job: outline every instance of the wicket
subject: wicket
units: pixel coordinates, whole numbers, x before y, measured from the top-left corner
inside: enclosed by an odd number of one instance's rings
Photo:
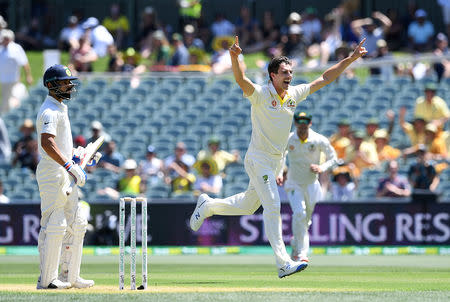
[[[136,202],[141,202],[141,212],[142,234],[141,242],[142,254],[142,285],[137,288],[140,289],[147,289],[147,199],[140,197],[133,198],[131,197],[125,197],[120,199],[119,212],[119,244],[120,248],[119,263],[119,290],[123,290],[125,281],[125,240],[125,202],[130,202],[131,208],[130,213],[131,217],[130,240],[131,255],[130,268],[130,282],[131,290],[136,290],[136,233],[137,229],[136,222]]]

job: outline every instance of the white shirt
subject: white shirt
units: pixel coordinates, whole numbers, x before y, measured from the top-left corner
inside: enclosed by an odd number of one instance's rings
[[[318,178],[318,174],[311,171],[310,166],[312,164],[319,165],[322,151],[326,157],[326,162],[319,166],[323,172],[334,166],[337,162],[337,154],[327,138],[309,128],[308,138],[303,143],[298,136],[297,132],[290,133],[287,146],[289,166],[287,177],[286,188],[290,188],[297,185],[308,185],[314,183]]]
[[[6,196],[4,194],[0,194],[0,204],[8,204],[10,201],[10,199]]]
[[[91,33],[91,39],[94,50],[99,57],[103,57],[107,55],[107,51],[108,47],[114,43],[114,40],[112,36],[106,28],[103,25],[99,25],[93,29]]]
[[[64,157],[70,160],[72,156],[73,143],[71,129],[67,109],[67,105],[59,102],[51,96],[47,96],[38,113],[36,121],[36,126],[38,137],[39,152],[41,156],[41,160],[40,164],[44,163],[52,165],[58,165],[44,150],[41,145],[41,134],[44,133],[55,135],[55,141],[58,148]]]
[[[219,188],[219,192],[222,188],[223,184],[222,177],[218,175],[212,175],[208,178],[203,177],[205,176],[199,176],[196,180],[195,184],[194,185],[194,190],[201,190],[201,185],[202,183],[206,183],[210,186],[214,188]]]
[[[289,87],[287,92],[286,101],[281,106],[280,98],[277,93],[271,82],[266,86],[255,85],[255,90],[251,96],[247,96],[252,105],[251,108],[252,134],[250,144],[247,153],[260,153],[281,159],[286,149],[287,142],[292,125],[293,117],[297,104],[304,100],[309,94],[310,88],[310,84],[303,84]]]
[[[28,63],[28,60],[24,50],[20,45],[12,41],[5,47],[0,47],[0,83],[14,83],[20,81],[20,68]]]
[[[64,41],[68,42],[73,39],[78,41],[83,34],[84,33],[80,26],[77,26],[73,27],[66,27],[62,29],[59,39],[62,41]]]
[[[141,161],[140,166],[142,173],[142,175],[147,176],[157,175],[162,169],[162,164],[163,164],[162,160],[155,157],[153,157],[150,161],[148,160]]]

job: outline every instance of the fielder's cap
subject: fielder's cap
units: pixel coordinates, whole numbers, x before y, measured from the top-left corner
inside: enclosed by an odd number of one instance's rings
[[[288,33],[291,34],[298,34],[298,35],[302,34],[303,31],[300,25],[298,24],[293,24],[289,26],[289,27]]]
[[[429,82],[425,84],[424,90],[427,91],[425,90],[435,91],[437,90],[437,86],[436,84],[432,82]]]
[[[291,24],[295,22],[300,22],[301,20],[301,15],[296,12],[291,12],[288,17],[287,20],[287,24]]]
[[[217,136],[211,136],[208,140],[208,144],[220,144],[220,138]]]
[[[182,41],[183,39],[182,35],[178,33],[174,33],[172,36],[172,40],[177,41]]]
[[[28,128],[29,129],[33,129],[34,131],[34,124],[32,120],[28,118],[27,119],[26,118],[20,128],[20,132],[21,131],[24,129]]]
[[[388,139],[389,136],[387,131],[384,129],[379,129],[374,132],[374,139]]]
[[[417,11],[416,9],[415,16],[417,18],[426,18],[427,16],[427,15],[426,11],[422,9],[418,9]]]
[[[95,27],[99,25],[99,22],[97,18],[94,17],[90,17],[82,24],[82,28],[86,30],[87,29]]]
[[[379,124],[379,120],[378,119],[373,117],[374,118],[370,118],[366,123],[366,125],[377,125]]]
[[[311,122],[312,118],[312,116],[304,112],[299,112],[294,114],[294,118],[295,122],[300,123],[298,124],[306,123],[304,124],[309,124]]]
[[[448,41],[448,39],[446,35],[443,33],[441,32],[437,34],[436,39],[439,41]]]
[[[128,170],[132,170],[137,168],[137,164],[135,160],[133,159],[129,159],[125,160],[122,166],[123,169]]]
[[[426,152],[427,150],[427,148],[425,144],[420,144],[418,145],[417,146],[417,151]]]
[[[430,123],[428,123],[425,128],[425,131],[429,131],[435,133],[437,133],[438,129],[437,128],[434,124]]]
[[[341,119],[338,123],[337,125],[340,126],[350,126],[351,123],[350,122],[348,119]]]
[[[365,135],[364,132],[363,132],[359,130],[357,132],[356,130],[353,134],[353,137],[359,139],[364,139]]]
[[[43,82],[44,86],[47,86],[47,83],[50,82],[57,80],[74,80],[78,78],[74,76],[73,77],[72,73],[69,68],[63,65],[57,64],[55,64],[47,69],[44,74],[43,78]]]
[[[103,127],[100,121],[95,120],[95,122],[94,120],[91,124],[91,129],[96,130],[102,130]]]
[[[379,39],[376,43],[377,47],[380,48],[387,47],[387,42],[383,39]]]
[[[147,148],[147,152],[150,153],[154,153],[155,151],[155,147],[153,145],[149,145]]]

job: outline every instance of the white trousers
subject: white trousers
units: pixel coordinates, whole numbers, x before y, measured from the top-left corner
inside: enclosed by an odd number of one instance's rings
[[[75,189],[68,197],[65,193],[70,183],[70,177],[63,167],[59,167],[54,165],[49,165],[41,161],[37,166],[36,176],[39,187],[41,200],[41,219],[40,223],[41,227],[38,242],[38,247],[40,255],[41,285],[45,287],[58,277],[58,268],[60,260],[62,242],[65,234],[67,226],[73,224],[78,204],[78,193]]]
[[[289,186],[286,188],[287,194],[292,211],[292,229],[293,237],[291,241],[292,248],[293,250],[292,255],[302,258],[307,256],[309,248],[309,236],[308,229],[311,224],[311,218],[316,202],[322,199],[322,191],[321,186],[318,180],[313,183],[308,185],[296,186]]]
[[[249,185],[246,191],[223,199],[213,199],[206,204],[207,216],[218,215],[248,215],[253,214],[262,204],[263,210],[263,218],[265,231],[268,239],[274,252],[277,266],[281,267],[292,261],[286,251],[285,245],[282,238],[282,228],[280,211],[281,207],[280,199],[276,182],[276,177],[281,168],[281,159],[273,159],[263,155],[247,154],[244,162],[246,171],[250,179]]]
[[[10,105],[12,94],[13,88],[16,83],[14,82],[12,83],[1,83],[1,106],[0,108],[1,112],[0,112],[2,115],[7,113],[10,109]]]

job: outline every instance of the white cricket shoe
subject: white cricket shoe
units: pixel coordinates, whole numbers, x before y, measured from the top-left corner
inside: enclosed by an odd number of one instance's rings
[[[67,289],[71,287],[72,286],[69,282],[65,282],[61,281],[58,279],[53,280],[47,287],[42,286],[41,283],[41,279],[39,276],[37,283],[36,289],[40,290],[41,289]]]
[[[201,226],[203,222],[206,217],[205,210],[206,208],[205,203],[208,202],[209,198],[210,197],[206,194],[201,194],[198,198],[195,210],[194,211],[190,218],[190,226],[193,231],[197,231]]]
[[[306,262],[290,262],[292,263],[288,263],[284,266],[278,269],[278,274],[279,278],[282,278],[293,274],[301,271],[305,269],[308,265],[308,263]]]
[[[72,284],[72,287],[75,288],[88,288],[94,286],[95,282],[92,280],[86,280],[80,277],[78,277],[75,283]]]

